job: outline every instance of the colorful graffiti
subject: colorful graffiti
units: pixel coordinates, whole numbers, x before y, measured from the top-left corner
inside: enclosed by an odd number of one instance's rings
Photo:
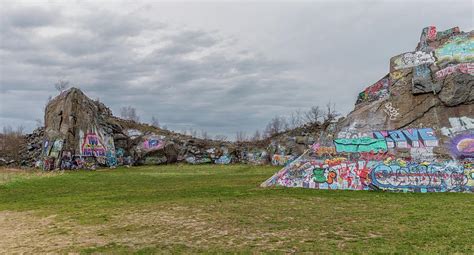
[[[217,164],[229,164],[231,161],[231,157],[228,155],[222,155],[222,156],[218,158],[215,162]]]
[[[389,93],[389,79],[388,77],[384,77],[378,81],[374,84],[368,87],[363,91],[359,94],[356,104],[358,104],[364,102],[368,102],[377,100],[388,97]]]
[[[435,51],[436,56],[438,60],[437,62],[451,61],[466,62],[474,60],[474,38],[469,37],[465,36],[455,36],[451,38],[443,45],[437,48]]]
[[[261,165],[267,163],[268,163],[269,160],[268,159],[269,157],[267,152],[263,150],[262,151],[256,150],[255,150],[251,152],[243,152],[241,158],[251,164],[257,165]]]
[[[63,145],[63,141],[62,139],[58,139],[56,140],[55,140],[49,152],[49,156],[53,157],[58,158],[58,157],[61,152]]]
[[[272,157],[271,164],[275,166],[283,166],[289,164],[293,159],[294,161],[294,156],[290,155],[286,155],[274,154]]]
[[[430,147],[434,147],[438,146],[438,140],[432,128],[422,128],[420,129],[393,130],[391,131],[379,131],[373,132],[373,137],[379,139],[385,139],[388,148],[395,148]]]
[[[74,169],[74,166],[72,158],[72,153],[69,151],[63,151],[62,153],[61,164],[60,168],[62,169],[71,170],[69,169]]]
[[[48,156],[49,154],[49,141],[47,140],[45,140],[43,144],[43,148],[42,153],[43,156]]]
[[[193,156],[190,156],[185,159],[185,160],[187,163],[194,164],[199,164],[212,163],[212,160],[209,158],[197,158]]]
[[[344,139],[335,139],[334,142],[336,151],[340,153],[343,152],[353,153],[358,152],[368,152],[372,151],[376,152],[383,151],[387,151],[387,144],[384,138],[378,138],[362,137],[364,138]]]
[[[453,161],[441,163],[415,163],[393,158],[390,156],[378,153],[371,156],[382,158],[352,160],[342,159],[335,161],[320,160],[304,155],[292,162],[262,184],[263,187],[276,185],[290,187],[298,187],[322,189],[374,190],[382,189],[391,191],[416,192],[474,192],[472,169]]]
[[[399,114],[398,109],[393,107],[391,102],[386,102],[388,103],[385,103],[383,111],[387,114],[390,120],[396,120]]]
[[[449,75],[456,72],[463,73],[467,74],[474,75],[474,63],[462,63],[460,64],[452,65],[440,70],[435,73],[435,75],[437,79],[441,79],[448,75]]]
[[[53,157],[46,157],[43,162],[43,170],[47,171],[51,171],[55,169],[55,158]]]
[[[161,139],[161,138],[156,137],[152,136],[150,137],[145,139],[143,143],[143,148],[146,150],[157,150],[163,148],[165,144]]]
[[[381,164],[375,167],[371,172],[372,183],[379,188],[407,191],[422,192],[446,192],[453,191],[460,192],[467,191],[474,192],[474,186],[469,186],[468,183],[470,176],[466,175],[462,166],[456,164],[452,163],[423,165],[415,163],[411,163],[406,166],[401,166],[397,164],[393,164],[389,165]]]
[[[393,58],[393,70],[397,70],[405,68],[409,68],[417,66],[423,64],[430,64],[435,62],[435,57],[434,57],[432,52],[429,53],[421,51],[418,51],[414,52],[410,52],[402,54]]]
[[[321,156],[327,156],[336,155],[336,151],[335,147],[317,146],[319,147],[313,148],[313,149],[316,155]]]
[[[150,156],[145,158],[144,163],[146,165],[157,165],[167,163],[167,157],[165,156],[159,156],[161,157],[155,156]]]
[[[142,135],[143,133],[140,131],[136,129],[128,129],[126,132],[128,136],[132,138],[132,139],[135,138],[136,138]]]
[[[458,133],[459,133],[470,130],[474,130],[474,119],[464,116],[463,117],[459,117],[449,118],[449,123],[450,121],[451,128],[449,128],[445,127],[441,128],[441,133],[446,136],[451,137],[452,137]]]
[[[437,32],[437,30],[435,26],[430,26],[425,29],[427,29],[426,36],[426,40],[431,41],[432,41],[436,40]]]
[[[396,80],[400,79],[404,77],[404,75],[402,71],[393,71],[395,72],[391,72],[390,75],[390,79],[392,80]]]
[[[461,134],[454,137],[451,141],[450,147],[452,155],[455,155],[455,157],[460,158],[474,158],[474,133],[470,133],[468,134]]]
[[[96,133],[89,133],[87,134],[86,134],[82,143],[81,151],[83,156],[87,156],[104,157],[106,156],[106,150],[104,145],[100,142],[99,138]]]

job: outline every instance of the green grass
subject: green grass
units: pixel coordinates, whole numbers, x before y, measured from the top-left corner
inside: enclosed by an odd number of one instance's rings
[[[216,253],[235,252],[242,253],[265,252],[286,253],[291,252],[352,253],[474,253],[474,195],[449,193],[429,194],[370,192],[358,191],[334,191],[288,188],[259,188],[260,184],[280,168],[273,167],[238,165],[221,166],[215,165],[168,165],[164,166],[121,168],[108,170],[69,172],[53,176],[29,178],[19,177],[0,184],[0,218],[3,212],[13,217],[18,213],[18,220],[34,224],[47,217],[53,217],[51,223],[39,225],[38,230],[20,232],[17,239],[31,239],[31,247],[25,250],[20,245],[7,247],[3,251],[110,253],[186,253],[193,252]],[[56,248],[51,242],[60,244]]]

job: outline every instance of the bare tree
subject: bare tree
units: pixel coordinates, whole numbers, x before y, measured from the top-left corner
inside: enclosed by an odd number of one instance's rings
[[[299,109],[291,113],[290,118],[290,124],[289,122],[291,128],[295,128],[301,126],[305,123],[303,115],[303,113]]]
[[[152,121],[152,126],[157,127],[155,128],[160,128],[160,124],[158,118],[157,118],[154,116],[152,116],[152,118],[151,123]]]
[[[23,136],[25,127],[21,125],[14,129],[10,126],[4,126],[1,134],[0,135],[1,142],[0,143],[0,157],[8,158],[19,162],[20,158],[20,149],[24,141]]]
[[[260,131],[258,130],[256,130],[254,134],[255,135],[253,135],[251,140],[253,141],[257,141],[261,140],[262,137]]]
[[[326,105],[326,110],[324,118],[324,122],[330,122],[334,120],[339,116],[340,116],[340,113],[337,112],[335,108],[335,103],[328,102]]]
[[[243,131],[237,131],[236,134],[236,141],[239,142],[243,142],[248,140],[246,133]]]
[[[120,114],[122,118],[130,120],[137,122],[139,122],[139,117],[137,114],[136,109],[130,106],[125,106],[127,107],[122,107],[120,110]]]
[[[289,125],[285,118],[279,116],[275,116],[267,125],[264,131],[264,135],[265,137],[269,137],[289,129]]]
[[[197,131],[192,128],[190,128],[189,132],[192,137],[197,137]]]
[[[318,107],[320,106],[312,106],[305,114],[306,122],[312,124],[319,124],[319,120],[323,117],[323,111]]]
[[[227,141],[227,136],[223,135],[217,135],[213,138],[216,140],[221,141]]]
[[[70,85],[70,82],[65,80],[61,80],[61,79],[57,81],[54,85],[57,91],[58,90],[60,93],[67,89]]]
[[[209,139],[209,135],[208,135],[207,131],[203,130],[201,130],[201,138],[206,140]]]

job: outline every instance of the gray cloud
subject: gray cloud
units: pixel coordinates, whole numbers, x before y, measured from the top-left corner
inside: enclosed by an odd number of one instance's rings
[[[472,30],[472,4],[468,1],[459,1],[455,4],[440,2],[412,2],[408,3],[388,2],[358,2],[240,3],[137,3],[125,1],[100,6],[93,2],[81,2],[73,4],[28,4],[4,3],[1,10],[0,73],[0,122],[4,125],[24,124],[32,130],[35,118],[41,118],[47,96],[56,94],[53,85],[57,79],[66,79],[82,89],[93,98],[99,98],[117,113],[120,106],[131,105],[136,107],[143,121],[148,121],[155,115],[168,127],[179,130],[191,128],[231,136],[239,129],[249,132],[262,128],[272,116],[289,114],[292,110],[308,108],[313,105],[323,105],[330,100],[336,103],[341,111],[346,112],[352,108],[358,92],[384,75],[388,70],[388,61],[391,56],[415,48],[422,27],[433,24],[444,30],[458,24],[463,30]]]

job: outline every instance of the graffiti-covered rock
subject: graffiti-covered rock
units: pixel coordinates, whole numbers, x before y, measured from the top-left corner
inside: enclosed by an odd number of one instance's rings
[[[400,54],[391,58],[389,74],[364,90],[357,96],[355,109],[344,118],[325,129],[317,141],[311,148],[263,183],[263,187],[278,186],[326,189],[375,190],[425,192],[474,192],[474,109],[473,105],[474,63],[474,43],[473,32],[462,32],[458,27],[438,32],[435,26],[423,28],[418,45],[414,51]],[[336,138],[328,142],[329,137]]]

